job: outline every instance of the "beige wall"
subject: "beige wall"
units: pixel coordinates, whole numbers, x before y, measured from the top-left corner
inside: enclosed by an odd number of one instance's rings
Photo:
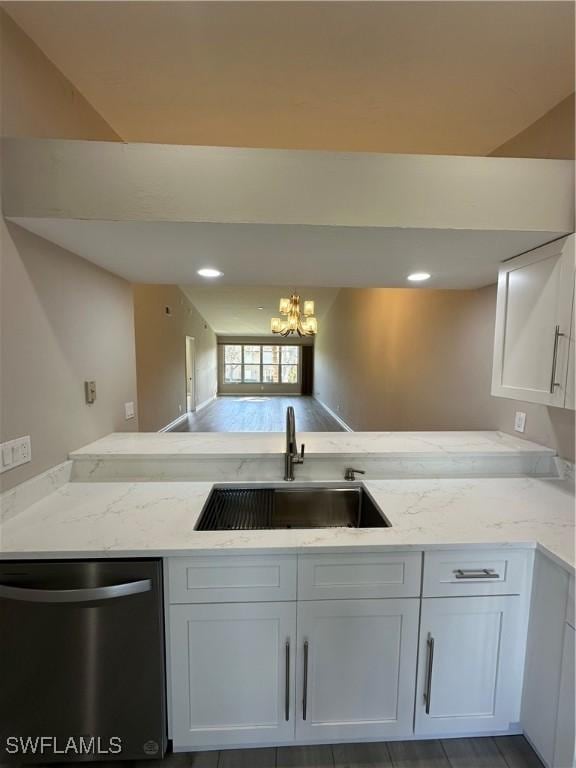
[[[31,435],[32,462],[0,475],[1,488],[6,489],[66,459],[69,452],[110,432],[137,429],[137,420],[124,420],[124,402],[136,401],[134,330],[130,285],[125,281],[54,245],[16,226],[1,222],[0,348],[0,441]],[[97,401],[89,407],[84,400],[84,381],[93,379],[97,382]]]
[[[342,289],[323,322],[315,344],[315,393],[355,430],[488,429],[497,427],[489,393],[492,320],[490,313],[493,304],[491,294],[484,291],[464,291],[401,289]]]
[[[25,136],[39,138],[55,138],[118,141],[120,137],[51,62],[29,37],[0,8],[1,106],[2,136]]]
[[[496,293],[495,285],[473,291],[450,291],[419,289],[342,289],[321,326],[315,345],[315,394],[355,430],[387,430],[498,429],[512,433],[514,412],[521,409],[527,413],[526,437],[554,448],[565,458],[574,458],[574,412],[494,398],[490,394]]]
[[[136,384],[132,293],[129,283],[2,219],[0,223],[0,441],[30,434],[32,442],[32,462],[4,473],[0,478],[4,490],[66,459],[70,451],[112,431],[137,429],[137,420],[124,420],[124,402],[136,401]],[[18,27],[0,10],[2,83],[2,135],[110,140],[118,139],[115,133]],[[84,404],[84,380],[97,380],[97,400],[91,407]]]
[[[571,411],[490,396],[496,297],[496,285],[474,291],[443,291],[396,289],[342,290],[322,325],[316,344],[316,394],[354,429],[498,429],[512,434],[515,411],[520,410],[527,414],[524,437],[554,448],[560,456],[575,461],[575,416]],[[491,153],[495,156],[574,159],[574,98],[572,94],[537,121]]]
[[[575,159],[575,96],[573,93],[524,130],[491,152],[491,156],[559,159]]]
[[[186,412],[186,336],[195,337],[196,377],[195,397],[196,406],[213,397],[217,389],[217,346],[215,333],[178,287],[169,285],[133,285],[136,340],[136,353],[140,431],[158,431]],[[164,306],[170,306],[172,313],[171,317],[165,314]]]

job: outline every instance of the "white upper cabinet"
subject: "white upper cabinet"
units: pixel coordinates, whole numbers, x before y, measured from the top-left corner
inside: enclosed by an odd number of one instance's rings
[[[573,310],[575,281],[574,234],[503,263],[499,272],[492,387],[492,395],[547,405],[574,408],[574,325]]]

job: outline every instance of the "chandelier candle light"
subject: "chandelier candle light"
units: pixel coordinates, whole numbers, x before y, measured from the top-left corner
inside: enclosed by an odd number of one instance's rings
[[[276,317],[271,319],[271,332],[285,337],[296,333],[300,337],[304,336],[315,335],[318,329],[317,320],[314,316],[314,301],[306,300],[303,303],[303,312],[300,308],[300,297],[293,293],[290,298],[281,298],[279,306],[279,313],[285,317],[280,318]]]

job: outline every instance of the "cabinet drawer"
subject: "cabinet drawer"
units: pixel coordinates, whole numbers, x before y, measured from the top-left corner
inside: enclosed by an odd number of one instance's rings
[[[296,585],[297,569],[295,556],[224,556],[203,556],[180,558],[169,558],[168,563],[168,591],[170,603],[199,603],[281,601],[292,601],[296,599]]]
[[[526,589],[529,565],[532,561],[532,552],[517,552],[498,550],[454,551],[425,552],[424,564],[423,597],[502,595],[519,594]]]
[[[299,557],[298,570],[298,594],[300,600],[397,597],[418,597],[420,593],[421,563],[421,552],[392,554],[368,553],[333,555],[303,555]]]

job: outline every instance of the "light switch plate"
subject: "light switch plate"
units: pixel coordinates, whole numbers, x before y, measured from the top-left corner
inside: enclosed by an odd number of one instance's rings
[[[522,433],[525,431],[526,417],[526,412],[517,411],[515,414],[514,427],[515,431]]]
[[[2,446],[2,471],[12,468],[12,448],[10,443],[4,443]]]
[[[96,381],[84,381],[85,389],[85,400],[87,404],[93,404],[96,399]]]
[[[124,408],[125,406],[125,419],[127,420],[131,419],[135,417],[135,409],[134,402],[126,402]]]
[[[31,440],[29,435],[10,441],[0,444],[1,452],[0,473],[4,472],[31,461]]]

